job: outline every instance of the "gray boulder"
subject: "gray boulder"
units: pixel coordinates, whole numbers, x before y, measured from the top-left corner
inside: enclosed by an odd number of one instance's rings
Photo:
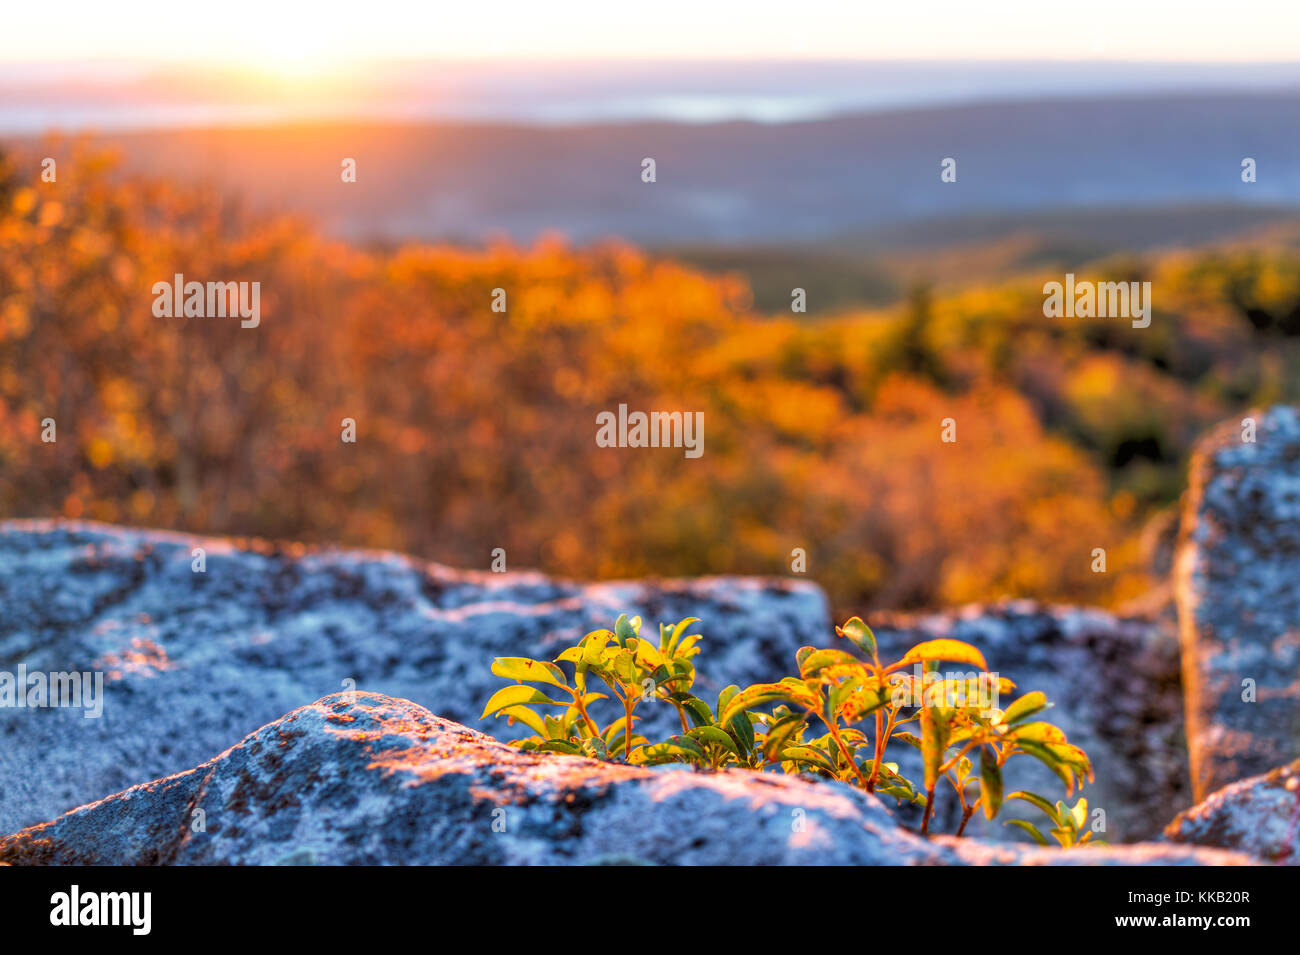
[[[505,682],[489,674],[488,663],[497,654],[553,658],[563,645],[627,612],[641,614],[652,624],[698,615],[705,638],[701,694],[717,693],[719,679],[743,684],[773,679],[788,671],[798,646],[833,640],[825,598],[816,585],[783,579],[730,578],[578,584],[523,571],[501,574],[458,571],[388,553],[308,549],[81,523],[16,521],[0,524],[0,674],[98,671],[104,678],[101,716],[87,719],[84,709],[0,707],[0,833],[11,832],[113,792],[187,769],[293,708],[341,689],[379,691],[423,703],[446,717],[504,737],[527,730],[478,718],[489,695]],[[206,572],[192,570],[193,548],[206,550]]]
[[[958,611],[920,616],[883,615],[871,618],[884,658],[897,659],[916,642],[947,636],[979,646],[991,670],[1017,683],[1016,695],[1039,689],[1055,705],[1041,717],[1058,725],[1092,760],[1097,780],[1083,789],[1091,810],[1103,809],[1105,829],[1096,836],[1110,842],[1135,841],[1157,837],[1173,812],[1191,804],[1183,733],[1178,640],[1170,625],[1159,620],[1118,617],[1100,610],[1014,601],[995,605],[974,605]],[[1007,763],[1006,787],[1036,791],[1054,800],[1066,798],[1060,781],[1035,759],[1021,755]],[[1011,838],[1002,823],[1009,818],[1025,818],[1041,826],[1045,818],[1033,808],[1015,801],[991,824],[977,813],[966,831],[990,838]],[[945,785],[937,794],[936,813],[945,832],[953,830],[960,817],[955,794]],[[909,747],[893,743],[886,758],[900,761],[916,780],[921,772],[918,755]],[[904,817],[911,821],[914,810],[903,810]]]
[[[1227,848],[1246,853],[1265,861],[1289,865],[1300,865],[1300,848],[1296,844],[1300,834],[1300,759],[1288,766],[1277,768],[1265,774],[1236,782],[1213,794],[1204,801],[1178,815],[1165,830],[1165,838],[1172,842]]]
[[[409,702],[368,692],[328,696],[267,725],[210,761],[184,773],[128,789],[40,825],[0,839],[0,861],[15,864],[544,864],[1015,864],[1172,864],[1199,865],[1245,864],[1249,858],[1220,850],[1164,845],[1059,851],[945,838],[925,840],[904,830],[880,801],[845,784],[734,770],[710,775],[679,767],[646,769],[565,756],[523,753]]]
[[[1232,782],[1267,770],[1300,757],[1300,530],[1300,409],[1278,407],[1248,415],[1256,424],[1255,442],[1245,442],[1240,421],[1228,422],[1202,438],[1193,457],[1175,576],[1186,698],[1187,730],[1194,794],[1198,800]]]

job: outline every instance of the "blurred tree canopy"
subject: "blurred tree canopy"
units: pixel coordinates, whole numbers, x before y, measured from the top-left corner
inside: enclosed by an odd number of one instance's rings
[[[1253,400],[1295,399],[1300,259],[1284,252],[1167,257],[1143,266],[1155,289],[1156,318],[1147,330],[1118,321],[1044,319],[1040,286],[1018,282],[937,298],[918,288],[904,308],[809,322],[753,315],[741,280],[704,273],[618,244],[574,250],[556,238],[528,248],[411,245],[378,251],[326,239],[301,220],[253,215],[202,187],[118,178],[106,158],[86,154],[60,163],[57,184],[0,160],[0,511],[5,517],[62,515],[169,528],[398,549],[460,566],[487,568],[492,548],[505,547],[510,565],[581,577],[734,573],[789,574],[792,549],[808,551],[808,576],[828,587],[837,608],[916,607],[1011,595],[1108,603],[1139,592],[1146,583],[1136,543],[1142,518],[1177,497],[1188,446],[1200,429]],[[597,448],[596,415],[622,403],[639,410],[704,411],[704,457],[687,460],[679,450]],[[261,327],[248,330],[231,319],[154,318],[152,285],[179,272],[197,280],[261,282]],[[1092,548],[1108,549],[1108,573],[1090,571]],[[341,442],[342,419],[356,419],[357,443]],[[57,442],[41,441],[43,419],[56,419]],[[940,442],[942,420],[956,421],[957,441]],[[506,312],[490,309],[496,288],[506,291]]]

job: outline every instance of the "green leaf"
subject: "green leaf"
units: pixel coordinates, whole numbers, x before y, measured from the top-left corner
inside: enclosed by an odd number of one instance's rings
[[[877,652],[877,644],[875,636],[872,630],[860,617],[854,616],[847,621],[842,627],[837,628],[837,633],[849,640],[874,659]]]
[[[620,646],[626,646],[628,639],[637,637],[637,629],[629,619],[626,614],[621,614],[616,621],[614,629],[614,636]]]
[[[636,765],[655,765],[676,762],[693,762],[704,759],[704,751],[695,741],[685,737],[674,737],[678,742],[664,742],[641,746],[633,750],[629,758],[630,763]]]
[[[1003,800],[1003,783],[1001,770],[996,761],[996,755],[989,746],[981,746],[980,751],[980,782],[983,810],[987,819],[991,820],[997,815]]]
[[[674,735],[669,738],[668,744],[679,748],[697,757],[705,757],[705,750],[697,741],[686,735]]]
[[[731,718],[726,728],[736,742],[743,754],[747,755],[753,751],[756,744],[756,738],[751,720],[748,713],[739,713]]]
[[[648,640],[638,639],[635,644],[635,657],[638,664],[645,669],[652,670],[669,663],[662,653]],[[629,648],[633,648],[633,642],[629,641]]]
[[[899,764],[893,763],[882,763],[880,768],[875,791],[887,793],[898,799],[911,802],[917,799],[918,793],[916,788],[911,781],[897,772]],[[861,761],[860,768],[863,775],[870,776],[875,764],[874,760],[869,759]]]
[[[840,733],[842,740],[852,748],[867,746],[871,741],[863,732],[853,727],[847,727],[842,729]]]
[[[601,665],[606,647],[613,634],[610,630],[599,630],[588,634],[584,639],[581,661],[584,666],[595,667]]]
[[[686,712],[695,726],[712,725],[714,721],[713,713],[705,702],[694,696],[688,696],[684,698],[675,697]]]
[[[557,720],[548,714],[543,717],[543,724],[545,731],[542,735],[544,739],[569,739],[564,720]],[[504,711],[505,715],[510,715],[511,710]],[[566,713],[572,710],[574,708],[569,708]]]
[[[839,777],[838,768],[819,750],[806,746],[791,746],[786,748],[781,752],[779,757],[781,761],[790,761],[810,764],[828,773],[834,777]]]
[[[820,708],[821,699],[819,694],[801,683],[780,682],[769,684],[755,684],[743,690],[734,697],[719,718],[719,724],[726,725],[736,714],[760,705],[776,701],[786,702],[808,709],[816,710]]]
[[[1082,830],[1087,820],[1088,808],[1087,798],[1081,798],[1070,811],[1070,815],[1074,822],[1074,828],[1077,830]]]
[[[1032,722],[1016,727],[1014,734],[1017,741],[1027,741],[1044,744],[1063,744],[1067,742],[1065,733],[1057,727],[1049,723],[1043,722]]]
[[[906,731],[896,731],[890,737],[894,739],[899,739],[919,750],[923,750],[922,742],[920,738],[914,734]]]
[[[806,717],[801,714],[792,714],[778,720],[769,727],[765,735],[763,747],[763,753],[766,760],[770,762],[776,760],[780,751],[805,723]]]
[[[1009,725],[1023,720],[1049,707],[1045,694],[1039,691],[1034,691],[1023,696],[1012,703],[1004,712],[1003,719]]]
[[[639,692],[638,679],[639,675],[634,653],[625,649],[613,657],[612,666],[615,676],[626,686],[634,686]]]
[[[716,705],[714,712],[719,713],[725,712],[727,705],[740,693],[740,686],[733,684],[725,687],[719,692]]]
[[[1013,819],[1003,823],[1007,825],[1015,826],[1029,833],[1039,845],[1045,846],[1049,845],[1048,841],[1036,827],[1031,823],[1025,820]]]
[[[1066,743],[1049,743],[1044,746],[1057,760],[1073,769],[1076,776],[1085,777],[1090,780],[1094,777],[1090,761],[1086,753],[1079,747]]]
[[[530,686],[516,684],[502,688],[492,695],[479,719],[481,719],[509,707],[521,704],[540,703],[556,705],[565,705],[548,697],[540,691]]]
[[[887,784],[883,785],[878,782],[876,788],[876,793],[882,793],[892,796],[901,802],[912,802],[922,806],[926,803],[924,795],[909,787],[895,784]]]
[[[971,644],[951,639],[935,639],[918,644],[911,648],[898,663],[891,666],[891,670],[909,666],[915,663],[933,661],[947,661],[978,666],[981,671],[987,671],[987,664],[981,652]]]
[[[536,746],[536,751],[561,753],[571,755],[582,755],[582,749],[577,745],[569,741],[552,739],[544,741]]]
[[[687,617],[680,621],[673,629],[666,648],[667,652],[671,654],[675,652],[682,637],[691,624],[699,622],[699,618],[693,617]]]
[[[921,749],[924,767],[924,784],[927,791],[932,790],[937,783],[941,764],[948,745],[953,710],[941,707],[923,707],[920,711],[921,740],[922,744]]]
[[[1006,796],[1006,800],[1019,799],[1030,803],[1044,812],[1055,825],[1059,826],[1063,824],[1063,820],[1058,817],[1056,808],[1046,799],[1034,793],[1026,791],[1017,791]]]
[[[536,712],[525,706],[520,705],[504,708],[497,715],[522,723],[544,739],[554,736],[547,729],[547,721],[554,722],[550,717],[546,717],[545,721]]]
[[[831,714],[839,713],[841,706],[845,707],[843,715],[846,721],[856,721],[864,718],[889,703],[889,695],[877,689],[861,685],[862,681],[854,679],[845,681],[829,691]]]
[[[724,728],[731,736],[743,754],[751,752],[755,744],[755,737],[751,722],[747,714],[742,712],[733,716]],[[740,687],[731,684],[720,692],[717,703],[717,712],[724,712],[728,705],[740,693]]]
[[[738,758],[741,756],[740,752],[732,738],[727,733],[715,726],[703,726],[691,730],[688,735],[700,742],[714,744],[722,747],[733,754]]]
[[[602,734],[602,738],[611,751],[614,749],[614,741],[624,730],[627,721],[625,716],[619,718],[605,728]]]
[[[492,662],[491,671],[495,676],[522,681],[543,683],[566,689],[568,688],[567,680],[562,670],[554,664],[521,657],[498,657]]]
[[[604,742],[610,754],[619,754],[629,747],[626,730],[620,725],[615,733],[610,736],[607,730],[607,736]],[[641,743],[648,742],[634,730],[630,742],[630,747],[634,747]]]
[[[853,665],[861,667],[863,663],[855,657],[843,651],[832,649],[820,649],[808,654],[800,663],[800,674],[804,679],[808,679],[825,667],[835,665]]]
[[[861,687],[864,681],[862,675],[856,675],[837,681],[826,681],[823,685],[826,696],[832,709],[837,709],[857,688]]]
[[[1017,746],[1025,752],[1035,757],[1054,772],[1066,787],[1067,794],[1072,795],[1075,787],[1075,780],[1072,770],[1061,762],[1057,756],[1053,754],[1049,748],[1040,744],[1027,741],[1017,740]]]
[[[699,653],[700,651],[697,645],[701,638],[700,635],[690,634],[680,641],[675,649],[675,656],[679,659],[686,659]]]

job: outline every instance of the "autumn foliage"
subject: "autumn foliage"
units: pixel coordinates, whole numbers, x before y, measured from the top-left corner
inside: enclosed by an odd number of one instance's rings
[[[63,515],[170,528],[399,549],[460,566],[487,568],[493,548],[505,547],[510,565],[581,577],[731,573],[789,574],[792,549],[806,549],[809,576],[828,587],[838,607],[919,606],[1009,595],[1111,601],[1139,589],[1138,518],[1171,498],[1183,452],[1199,427],[1252,396],[1285,389],[1287,354],[1252,344],[1296,295],[1295,268],[1256,263],[1254,285],[1241,263],[1167,261],[1167,279],[1199,312],[1181,324],[1158,315],[1148,335],[1113,323],[1051,324],[1032,283],[909,303],[895,310],[815,321],[752,314],[748,289],[738,278],[705,274],[619,244],[576,250],[557,239],[532,246],[363,248],[328,239],[300,220],[253,216],[204,188],[115,178],[104,159],[62,163],[56,185],[0,165],[0,515]],[[261,327],[246,330],[230,319],[155,319],[150,288],[179,272],[202,279],[261,282]],[[696,461],[670,449],[597,448],[596,415],[623,402],[637,409],[704,411],[706,453]],[[1091,570],[1093,548],[1108,549],[1108,573]],[[340,441],[342,418],[356,419],[357,443]],[[957,441],[940,442],[944,418],[957,422]],[[41,441],[44,418],[57,421],[57,442]],[[1263,295],[1265,314],[1253,325],[1243,316]],[[489,308],[496,288],[508,296],[504,314]]]

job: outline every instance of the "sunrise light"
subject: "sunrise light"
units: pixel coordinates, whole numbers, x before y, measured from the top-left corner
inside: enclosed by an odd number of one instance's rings
[[[559,60],[617,57],[747,59],[771,57],[905,59],[909,58],[1183,60],[1230,62],[1291,59],[1300,33],[1300,7],[1285,0],[1261,0],[1239,15],[1218,6],[1095,0],[1084,15],[1073,5],[1011,0],[974,5],[964,2],[894,5],[809,0],[796,6],[773,2],[701,4],[692,0],[662,0],[651,5],[618,5],[580,0],[541,5],[520,0],[501,0],[471,5],[409,3],[377,0],[353,7],[315,9],[247,0],[230,0],[215,17],[202,7],[148,0],[107,5],[77,0],[65,5],[58,31],[49,29],[48,14],[37,4],[12,5],[0,37],[0,60],[10,63],[95,57],[257,64],[285,75],[304,76],[340,60],[432,57],[449,59],[536,58]]]

